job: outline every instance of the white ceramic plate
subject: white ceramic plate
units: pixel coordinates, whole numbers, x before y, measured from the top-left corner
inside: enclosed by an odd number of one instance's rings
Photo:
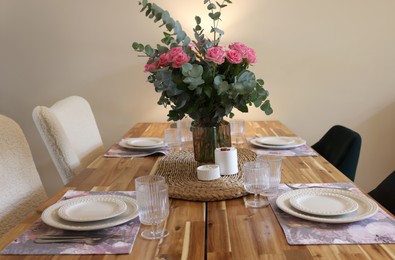
[[[92,196],[87,196],[69,199],[63,206],[59,208],[58,213],[59,216],[64,219],[70,221],[82,222],[103,220],[111,218],[119,215],[126,211],[127,207],[126,203],[122,200],[116,197],[109,195],[94,195]]]
[[[256,138],[256,142],[257,142],[264,145],[279,146],[290,145],[294,143],[295,143],[295,139],[293,137],[279,136],[267,136],[269,137],[264,137]]]
[[[127,142],[127,144],[131,146],[144,147],[150,147],[154,146],[163,145],[164,141],[162,139],[158,138],[132,138],[134,139],[129,139]]]
[[[264,148],[273,149],[290,149],[305,145],[306,143],[306,141],[305,140],[298,137],[289,137],[290,140],[293,140],[293,142],[289,144],[279,145],[275,145],[263,144],[257,141],[262,137],[258,138],[255,138],[250,140],[251,143],[256,146]]]
[[[125,148],[141,150],[158,148],[166,146],[166,145],[162,139],[158,138],[125,138],[127,139],[122,139],[119,143],[120,146]]]
[[[351,213],[342,215],[332,216],[320,216],[312,215],[296,209],[292,207],[290,203],[290,199],[297,195],[305,193],[307,189],[293,190],[285,193],[281,195],[277,198],[276,203],[279,208],[285,212],[289,214],[303,219],[317,222],[330,223],[349,223],[359,221],[368,218],[372,216],[377,213],[378,208],[377,204],[372,200],[361,194],[354,192],[336,189],[324,188],[309,188],[310,192],[314,190],[317,192],[326,192],[335,194],[339,194],[350,198],[357,202],[358,206],[357,210]]]
[[[95,230],[102,229],[119,225],[131,220],[138,216],[138,208],[136,200],[132,198],[126,196],[118,195],[111,195],[118,199],[122,200],[126,203],[127,207],[126,211],[120,215],[109,219],[99,221],[83,222],[74,222],[65,220],[59,217],[58,212],[59,208],[66,204],[68,202],[67,200],[61,201],[45,209],[41,216],[43,222],[50,226],[57,228],[66,230],[83,231]]]
[[[358,203],[354,200],[346,196],[339,194],[335,193],[321,192],[323,191],[311,192],[307,188],[306,193],[300,194],[290,198],[290,204],[295,208],[301,211],[311,214],[323,216],[333,216],[345,214],[348,214],[357,210],[358,208]]]

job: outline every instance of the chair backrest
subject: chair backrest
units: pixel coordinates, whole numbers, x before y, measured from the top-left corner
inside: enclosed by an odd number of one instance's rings
[[[44,106],[38,106],[33,109],[33,118],[37,128],[61,177],[64,184],[68,183],[69,181],[96,158],[105,151],[99,130],[97,126],[95,118],[89,104],[84,98],[77,96],[71,96],[57,102],[49,108]]]
[[[22,130],[18,124],[13,120],[3,115],[0,115],[0,206],[0,237],[10,229],[17,224],[47,198],[34,162],[28,143]]]
[[[361,145],[362,140],[360,135],[356,132],[348,128],[338,125],[336,125],[329,129],[327,133],[315,144],[311,147],[315,150],[344,174],[350,179],[354,181],[360,153]]]
[[[385,178],[375,189],[368,193],[371,196],[378,202],[394,215],[395,215],[395,171],[393,171],[390,175]]]

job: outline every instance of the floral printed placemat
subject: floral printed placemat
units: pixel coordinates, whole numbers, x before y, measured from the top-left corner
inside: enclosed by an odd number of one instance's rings
[[[121,225],[94,231],[68,231],[55,228],[49,226],[42,221],[41,218],[35,222],[32,226],[15,240],[8,245],[0,254],[17,254],[22,255],[27,254],[32,255],[46,255],[69,254],[127,254],[131,253],[134,243],[140,227],[139,217],[137,217]],[[99,243],[92,245],[77,243],[63,243],[41,244],[33,243],[36,237],[44,235],[75,235],[98,236],[106,238]],[[135,192],[92,192],[68,190],[62,198],[62,200],[71,198],[96,194],[109,194],[130,196],[135,198]]]
[[[332,224],[315,222],[302,219],[292,216],[278,208],[276,204],[276,197],[270,200],[271,206],[283,230],[289,245],[327,244],[388,244],[395,243],[395,219],[380,208],[374,216],[357,222],[341,224]],[[332,186],[352,187],[355,192],[361,192],[351,183],[327,183],[328,188]],[[279,195],[290,190],[286,185],[281,184]]]

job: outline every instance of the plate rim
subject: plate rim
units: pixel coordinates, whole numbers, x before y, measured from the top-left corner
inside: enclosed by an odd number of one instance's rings
[[[107,195],[110,196],[115,196],[124,201],[128,205],[128,209],[125,212],[118,216],[110,219],[100,221],[86,222],[74,222],[68,221],[63,219],[58,216],[57,211],[68,200],[62,200],[50,206],[43,211],[41,215],[41,220],[46,224],[50,226],[64,230],[80,231],[84,231],[97,230],[115,226],[122,224],[131,220],[138,216],[138,208],[136,199],[133,198],[126,195]],[[94,195],[86,195],[89,196],[96,196]]]
[[[324,192],[318,191],[317,193],[313,193],[307,192],[304,194],[299,194],[292,197],[291,197],[289,201],[291,205],[292,206],[298,210],[306,213],[311,214],[322,216],[335,216],[347,214],[351,213],[357,210],[359,205],[356,201],[349,197],[344,195],[330,192]],[[348,208],[341,210],[330,210],[320,211],[322,210],[308,209],[310,208],[304,206],[296,201],[298,199],[303,199],[303,197],[311,196],[315,196],[322,196],[327,195],[338,198],[348,204]]]
[[[98,221],[108,219],[120,215],[126,211],[127,207],[125,201],[118,198],[114,198],[114,196],[110,195],[90,195],[92,196],[87,196],[72,198],[68,200],[65,204],[58,209],[58,215],[63,219],[68,221],[79,222],[83,222]],[[119,209],[112,213],[105,216],[99,217],[87,217],[83,218],[79,217],[73,217],[66,213],[66,210],[71,207],[75,206],[78,204],[89,203],[89,201],[93,202],[100,201],[109,201],[117,205]]]
[[[262,148],[273,149],[290,149],[299,147],[304,145],[307,143],[306,140],[303,139],[299,137],[291,137],[289,138],[294,138],[295,142],[295,143],[288,145],[267,145],[261,144],[255,140],[258,138],[254,138],[250,140],[250,143],[254,145]],[[260,138],[262,137],[257,137]]]
[[[284,193],[277,197],[276,201],[276,205],[283,211],[291,215],[299,218],[316,222],[327,223],[350,223],[362,220],[370,217],[376,214],[378,210],[378,206],[377,203],[365,196],[365,195],[350,191],[336,189],[326,188],[308,188],[311,189],[316,189],[327,190],[333,193],[338,193],[347,196],[349,196],[356,200],[358,204],[358,208],[355,212],[348,214],[336,216],[317,216],[302,212],[294,209],[289,205],[289,198],[294,194],[299,192],[303,192],[303,189],[297,190],[291,190]],[[365,208],[364,212],[359,212]]]

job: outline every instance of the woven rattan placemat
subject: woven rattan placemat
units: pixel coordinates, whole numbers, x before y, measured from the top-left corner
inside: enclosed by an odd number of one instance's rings
[[[156,175],[164,176],[169,186],[169,197],[172,198],[196,201],[213,201],[237,198],[247,194],[243,186],[243,174],[241,170],[242,165],[248,161],[252,161],[256,159],[256,154],[250,150],[246,149],[238,149],[238,159],[239,173],[234,175],[223,176],[219,179],[210,181],[198,181],[196,169],[200,164],[194,160],[194,156],[192,151],[180,151],[167,155],[160,160],[157,168]]]

